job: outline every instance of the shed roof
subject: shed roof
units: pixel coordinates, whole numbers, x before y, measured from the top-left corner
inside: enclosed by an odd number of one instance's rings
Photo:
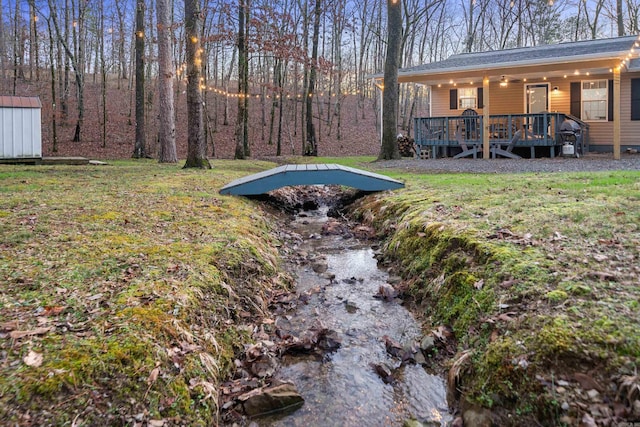
[[[400,69],[398,75],[400,81],[407,81],[414,77],[422,76],[427,79],[449,73],[470,73],[477,72],[493,74],[508,74],[512,70],[523,68],[530,70],[536,67],[554,67],[558,69],[569,69],[578,63],[583,67],[589,67],[592,63],[594,68],[612,64],[627,57],[631,49],[638,40],[637,35],[605,39],[591,40],[527,47],[472,53],[465,53],[453,55],[442,61],[429,63],[413,67]]]
[[[39,97],[31,97],[9,96],[0,96],[0,108],[43,108]]]

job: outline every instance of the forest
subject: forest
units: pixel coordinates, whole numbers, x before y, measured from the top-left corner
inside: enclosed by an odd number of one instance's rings
[[[202,112],[202,132],[207,156],[220,158],[294,154],[309,152],[309,132],[317,134],[311,154],[334,155],[376,154],[379,147],[381,94],[369,77],[384,68],[387,36],[386,0],[248,0],[228,1],[110,0],[0,0],[0,94],[38,96],[43,100],[43,149],[47,155],[82,155],[98,157],[156,157],[171,161],[186,156],[188,135],[187,106],[189,76],[196,78]],[[637,33],[640,2],[630,0],[402,0],[400,68],[441,60],[455,53],[492,50],[616,36]],[[428,113],[428,88],[413,84],[400,87],[398,122],[399,132],[411,134],[412,117]],[[163,148],[167,138],[177,146],[176,154]],[[189,61],[189,45],[198,45]],[[195,21],[189,26],[189,10]]]

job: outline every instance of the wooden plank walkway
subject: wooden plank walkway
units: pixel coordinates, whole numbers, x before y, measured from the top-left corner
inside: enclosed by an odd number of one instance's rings
[[[304,185],[340,185],[347,186],[370,192],[382,191],[403,188],[405,184],[401,182],[386,176],[350,167],[334,164],[291,164],[281,166],[232,181],[221,189],[220,193],[226,195],[259,195],[282,187]]]

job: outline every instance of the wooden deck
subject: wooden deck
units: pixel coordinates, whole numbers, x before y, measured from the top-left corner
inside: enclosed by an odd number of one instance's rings
[[[382,191],[403,188],[403,183],[386,176],[358,169],[335,164],[306,164],[302,165],[285,165],[238,179],[224,186],[219,193],[226,195],[259,195],[282,187],[304,185],[341,185],[351,187],[370,192]]]
[[[536,158],[536,148],[544,148],[552,158],[562,148],[563,138],[560,128],[565,117],[578,122],[581,127],[576,149],[582,154],[588,149],[588,125],[576,118],[563,113],[546,113],[491,115],[488,126],[491,157],[522,158],[513,152],[515,148],[529,148],[531,158]],[[465,116],[435,117],[414,117],[415,141],[418,158],[422,150],[429,150],[431,158],[450,155],[457,158],[468,157],[476,158],[482,155],[482,147],[485,128],[482,115],[469,115]]]

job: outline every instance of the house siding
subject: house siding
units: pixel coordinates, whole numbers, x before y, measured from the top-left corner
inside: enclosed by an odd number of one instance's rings
[[[524,113],[524,87],[525,83],[549,83],[551,89],[550,96],[550,112],[570,113],[570,88],[571,82],[579,82],[583,80],[611,79],[611,75],[589,76],[575,76],[571,75],[566,78],[556,78],[545,81],[541,80],[510,82],[507,87],[500,87],[498,82],[491,82],[489,90],[489,95],[491,114],[517,114]],[[627,147],[638,147],[640,143],[640,121],[631,121],[631,78],[640,78],[640,72],[634,73],[622,73],[621,78],[621,146],[623,150]],[[613,122],[589,122],[589,143],[591,151],[611,151],[613,143]],[[440,87],[432,86],[432,117],[450,117],[462,114],[462,110],[451,110],[449,106],[451,85],[444,85]],[[482,108],[475,109],[479,114],[483,112]],[[558,91],[552,91],[557,85]],[[485,101],[488,94],[484,93]]]

